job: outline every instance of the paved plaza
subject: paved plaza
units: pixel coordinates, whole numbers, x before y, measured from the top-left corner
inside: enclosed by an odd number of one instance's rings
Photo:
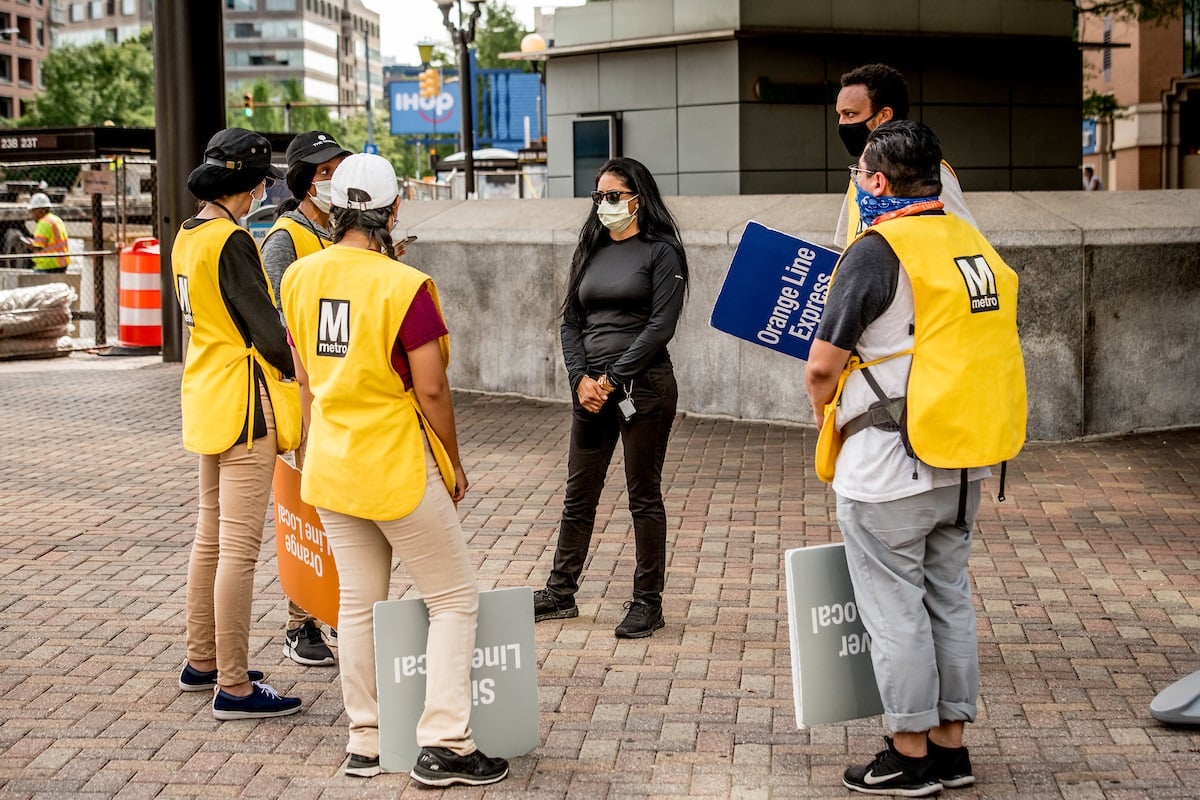
[[[195,515],[196,459],[179,444],[179,366],[154,359],[78,356],[0,364],[0,798],[431,798],[444,792],[420,789],[401,773],[364,781],[340,775],[347,732],[336,668],[301,668],[281,654],[286,606],[279,586],[270,527],[259,566],[251,636],[251,666],[266,670],[268,683],[305,701],[303,713],[276,720],[216,722],[205,693],[180,693],[175,683],[184,657],[185,572]],[[839,540],[831,494],[812,472],[813,429],[681,415],[667,455],[664,478],[671,539],[664,627],[648,640],[616,640],[612,632],[632,591],[633,541],[620,463],[613,463],[575,619],[538,624],[541,746],[512,762],[511,778],[495,786],[446,790],[460,798],[846,798],[840,776],[847,764],[867,761],[882,745],[878,718],[797,731],[794,717],[782,556],[790,548]],[[972,565],[980,627],[982,683],[980,720],[966,732],[979,784],[941,797],[1121,800],[1200,797],[1200,729],[1167,728],[1148,716],[1154,694],[1200,665],[1200,429],[1064,444],[1031,444],[1009,468],[1007,502],[995,503],[996,479],[987,482]],[[551,562],[565,475],[568,405],[519,397],[456,394],[463,457],[472,486],[460,510],[482,587],[541,586]],[[410,588],[402,566],[393,577],[394,597]]]

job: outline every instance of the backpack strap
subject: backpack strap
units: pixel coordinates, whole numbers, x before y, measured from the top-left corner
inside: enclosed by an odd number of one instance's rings
[[[906,423],[907,415],[906,397],[894,398],[889,398],[865,364],[859,368],[864,377],[873,391],[879,399],[878,403],[871,406],[867,413],[872,413],[879,405],[887,410],[890,418],[895,427],[889,427],[885,425],[876,426],[889,430],[898,431],[906,454],[911,460],[917,458],[909,440]],[[873,366],[889,358],[912,353],[911,349],[869,363]],[[916,470],[914,465],[913,479],[917,478]],[[870,425],[862,424],[859,430]],[[858,422],[858,416],[850,422]],[[844,438],[850,434],[843,433]]]

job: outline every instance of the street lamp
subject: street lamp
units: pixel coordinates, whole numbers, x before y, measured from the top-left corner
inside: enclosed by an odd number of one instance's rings
[[[469,45],[474,41],[477,21],[481,14],[480,7],[486,0],[468,0],[472,8],[470,15],[464,15],[462,8],[462,0],[435,0],[442,13],[444,25],[450,34],[456,47],[459,63],[462,110],[462,143],[464,154],[464,174],[467,198],[475,197],[476,192],[474,170],[474,141],[472,85]],[[456,26],[450,20],[451,9],[457,5],[460,25]]]
[[[539,87],[536,110],[537,116],[538,140],[541,145],[545,133],[543,125],[543,96],[545,88],[545,73],[544,68],[538,61],[545,58],[543,54],[547,47],[547,42],[540,34],[533,32],[524,36],[520,44],[520,52],[527,57],[532,68],[539,78]]]

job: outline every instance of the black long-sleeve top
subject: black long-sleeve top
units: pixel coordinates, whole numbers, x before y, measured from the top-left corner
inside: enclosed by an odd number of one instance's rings
[[[629,384],[652,365],[669,360],[667,345],[674,334],[685,295],[685,282],[680,254],[669,242],[636,236],[622,241],[609,241],[597,249],[587,265],[578,291],[578,307],[565,315],[560,330],[564,359],[573,391],[585,374],[598,375],[605,372],[613,383]]]

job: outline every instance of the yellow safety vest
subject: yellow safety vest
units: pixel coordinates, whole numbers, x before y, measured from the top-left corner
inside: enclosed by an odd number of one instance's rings
[[[390,361],[393,344],[417,291],[426,283],[441,314],[437,291],[430,277],[381,253],[338,244],[292,263],[280,283],[284,317],[313,394],[301,490],[302,499],[314,506],[366,519],[393,520],[411,514],[424,496],[426,481],[422,428],[427,435],[448,492],[454,489],[454,472],[446,450],[424,419],[413,390],[406,390]],[[445,335],[439,342],[444,363],[449,363],[449,339]]]
[[[37,221],[33,241],[34,252],[39,254],[32,258],[34,270],[47,270],[63,268],[69,265],[70,259],[67,255],[69,244],[67,232],[63,221],[55,214],[48,212]]]
[[[180,227],[172,249],[172,267],[177,298],[190,334],[181,388],[181,398],[184,446],[191,452],[214,455],[228,450],[246,429],[248,450],[252,447],[253,421],[258,392],[252,365],[257,363],[266,382],[276,421],[277,448],[283,451],[296,447],[299,439],[299,421],[289,410],[299,402],[286,394],[297,391],[294,384],[284,385],[282,375],[251,345],[247,345],[225,305],[219,282],[219,259],[228,237],[244,230],[228,219],[216,218],[192,228]],[[264,269],[263,282],[268,280]]]
[[[895,252],[912,285],[914,304],[914,338],[911,368],[907,385],[907,433],[914,453],[925,463],[937,468],[968,468],[992,465],[1015,457],[1025,441],[1027,412],[1025,372],[1016,323],[1018,276],[972,225],[952,215],[911,215],[880,222],[868,230],[884,237]]]
[[[285,230],[291,236],[297,259],[319,252],[332,242],[319,235],[310,228],[297,221],[286,216],[281,216],[275,222],[264,239],[264,244],[276,231]]]

